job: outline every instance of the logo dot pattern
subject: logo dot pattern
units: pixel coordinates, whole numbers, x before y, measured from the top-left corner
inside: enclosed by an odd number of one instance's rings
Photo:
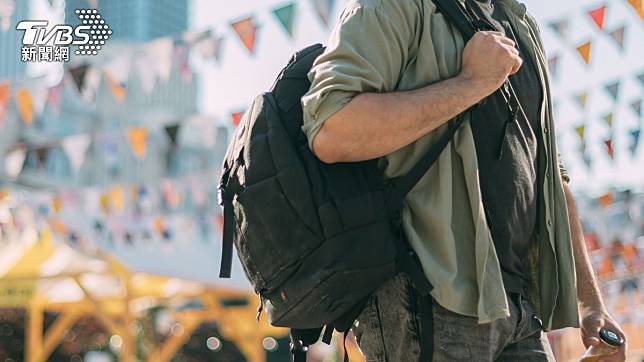
[[[76,9],[75,12],[83,25],[87,25],[91,29],[89,33],[90,39],[86,45],[79,45],[77,50],[75,52],[76,55],[97,55],[102,46],[109,38],[112,33],[112,31],[101,16],[96,9]]]

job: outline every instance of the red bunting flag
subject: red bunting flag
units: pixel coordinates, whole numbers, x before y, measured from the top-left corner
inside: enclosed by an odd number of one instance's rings
[[[257,26],[253,17],[247,17],[247,18],[231,23],[231,26],[236,33],[247,50],[252,54],[254,53],[254,48],[256,40]]]
[[[599,7],[594,9],[593,9],[588,12],[589,17],[590,16],[594,23],[600,30],[603,29],[604,25],[606,7],[607,6],[603,5]]]
[[[612,141],[612,139],[608,139],[604,141],[604,143],[606,147],[606,151],[608,155],[611,159],[614,159],[614,151]]]
[[[244,111],[240,111],[238,112],[233,112],[232,115],[232,121],[234,126],[237,127],[241,121],[245,112]]]
[[[591,41],[587,41],[576,48],[577,51],[582,58],[585,64],[587,65],[590,63],[591,47],[592,44]]]

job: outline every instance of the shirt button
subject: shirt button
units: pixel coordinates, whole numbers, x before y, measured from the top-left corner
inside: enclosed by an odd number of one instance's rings
[[[552,223],[550,219],[547,220],[547,225],[550,226],[552,225]]]
[[[548,134],[546,133],[548,133],[548,128],[546,127],[544,127],[544,133]]]

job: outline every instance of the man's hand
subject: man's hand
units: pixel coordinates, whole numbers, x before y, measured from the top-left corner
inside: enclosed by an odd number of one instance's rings
[[[614,353],[608,356],[603,357],[598,360],[601,362],[620,362],[625,361],[627,346],[626,336],[620,327],[606,312],[598,311],[590,311],[582,314],[581,329],[581,336],[585,347],[595,346],[601,343],[599,335],[599,330],[603,327],[614,332],[623,338],[624,344]]]
[[[468,79],[475,81],[485,92],[486,97],[500,87],[509,75],[516,73],[522,65],[522,60],[519,55],[515,42],[501,33],[494,31],[479,31],[468,41],[463,51],[462,67],[459,76]]]

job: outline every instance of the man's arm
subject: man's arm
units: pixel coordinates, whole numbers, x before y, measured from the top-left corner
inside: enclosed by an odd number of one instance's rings
[[[601,327],[605,327],[621,335],[626,342],[626,336],[619,326],[610,316],[606,308],[602,299],[600,290],[587,252],[582,229],[576,206],[571,192],[567,184],[568,183],[564,183],[564,188],[566,199],[571,232],[572,243],[575,261],[575,267],[577,279],[577,291],[580,308],[581,319],[581,333],[584,345],[588,348],[591,345],[596,345],[600,343],[598,331]],[[627,347],[625,342],[617,353],[600,361],[624,361]]]
[[[363,93],[356,96],[345,106],[326,120],[312,142],[313,150],[319,159],[327,163],[360,161],[380,157],[395,151],[415,141],[443,124],[496,90],[508,76],[517,72],[522,63],[513,41],[497,32],[478,32],[467,44],[464,50],[461,71],[458,76],[415,90],[399,92]]]

